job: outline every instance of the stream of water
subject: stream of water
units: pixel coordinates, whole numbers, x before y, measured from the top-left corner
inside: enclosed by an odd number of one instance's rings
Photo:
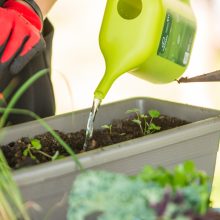
[[[95,98],[94,97],[93,104],[91,110],[89,114],[88,122],[87,123],[86,132],[85,141],[83,147],[84,150],[86,150],[88,146],[89,142],[89,141],[91,138],[93,134],[93,130],[95,117],[102,100]]]

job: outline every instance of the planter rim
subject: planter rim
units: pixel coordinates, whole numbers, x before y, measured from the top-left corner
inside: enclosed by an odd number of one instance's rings
[[[103,108],[119,103],[121,101],[141,101],[145,101],[146,99],[154,101],[164,101],[167,103],[173,104],[177,104],[181,106],[183,106],[195,108],[202,111],[206,111],[210,110],[219,114],[220,116],[220,112],[218,109],[202,107],[201,106],[197,106],[186,103],[187,104],[180,102],[176,101],[172,101],[163,99],[156,98],[144,96],[138,96],[136,97],[128,98],[115,101],[104,104],[100,106],[100,109]],[[85,113],[91,110],[91,108],[86,108],[84,109],[80,109],[75,111],[63,113],[58,115],[52,116],[43,119],[48,123],[55,118],[61,118],[71,114],[74,116],[74,114],[83,113]],[[24,123],[6,127],[4,128],[0,128],[0,132],[4,132],[11,128],[16,129],[20,127],[22,127],[22,125],[31,125],[36,123],[36,121],[29,121],[31,122],[26,122]]]

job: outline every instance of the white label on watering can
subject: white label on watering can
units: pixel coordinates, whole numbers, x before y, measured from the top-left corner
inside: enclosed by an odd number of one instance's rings
[[[195,28],[191,22],[185,18],[175,13],[168,11],[165,20],[162,35],[160,41],[159,47],[157,53],[158,55],[171,61],[182,66],[186,66],[188,64],[195,34]]]

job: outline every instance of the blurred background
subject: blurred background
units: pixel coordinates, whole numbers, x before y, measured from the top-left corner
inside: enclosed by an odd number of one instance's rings
[[[99,31],[105,7],[106,0],[58,0],[48,16],[55,28],[55,32],[53,46],[52,77],[56,99],[57,114],[60,114],[71,111],[91,107],[93,96],[93,92],[101,79],[105,69],[104,59],[99,49],[98,40]],[[146,96],[173,101],[212,108],[220,110],[220,100],[219,96],[220,90],[220,82],[212,83],[205,83],[179,84],[175,82],[165,85],[155,85],[134,77],[128,74],[123,74],[113,85],[103,102],[106,103],[136,96]],[[190,0],[197,19],[198,28],[194,48],[189,66],[183,76],[194,76],[220,69],[220,0]],[[220,156],[218,156],[217,166],[213,190],[214,206],[220,207]]]

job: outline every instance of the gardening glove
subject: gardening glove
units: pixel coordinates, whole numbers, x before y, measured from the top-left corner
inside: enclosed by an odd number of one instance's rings
[[[15,0],[5,0],[0,9],[0,78],[6,74],[10,73],[15,74],[22,70],[22,69],[33,57],[36,53],[40,51],[45,47],[45,43],[43,38],[41,32],[43,26],[43,22],[42,15],[38,6],[36,12],[36,7],[33,8],[33,2],[25,0],[23,1],[27,3],[30,2],[29,6]]]

